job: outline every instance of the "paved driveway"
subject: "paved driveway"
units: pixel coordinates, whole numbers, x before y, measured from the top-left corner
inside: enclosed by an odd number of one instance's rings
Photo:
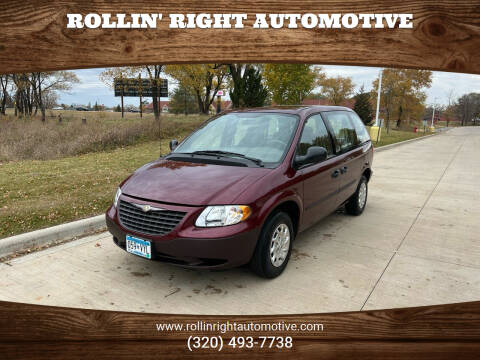
[[[258,278],[244,268],[218,272],[186,270],[129,255],[114,246],[108,233],[93,236],[20,258],[0,266],[0,300],[64,306],[146,312],[207,314],[261,314],[327,312],[412,306],[480,300],[480,128],[457,128],[444,134],[376,153],[374,163],[374,176],[371,182],[368,206],[362,217],[352,217],[339,213],[333,214],[297,238],[289,267],[282,276],[271,281]]]

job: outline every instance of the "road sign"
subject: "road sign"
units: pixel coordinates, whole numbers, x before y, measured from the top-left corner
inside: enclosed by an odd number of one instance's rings
[[[223,90],[219,90],[218,92],[217,90],[217,96],[221,96],[220,97],[225,95]]]
[[[168,79],[162,79],[152,80],[148,79],[128,78],[114,79],[114,89],[116,97],[120,96],[129,97],[137,97],[141,96],[146,97],[154,97],[154,87],[153,85],[157,84],[157,97],[168,97]]]

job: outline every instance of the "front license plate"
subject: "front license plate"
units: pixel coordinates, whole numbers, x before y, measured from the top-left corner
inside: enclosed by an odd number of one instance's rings
[[[134,236],[128,235],[126,237],[126,251],[133,254],[150,259],[151,259],[151,243],[148,241],[133,237]]]

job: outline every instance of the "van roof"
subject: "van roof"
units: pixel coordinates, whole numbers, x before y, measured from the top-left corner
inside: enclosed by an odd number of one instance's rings
[[[352,111],[350,108],[341,106],[333,106],[313,105],[309,106],[303,105],[290,105],[282,106],[279,105],[275,106],[256,108],[251,108],[235,109],[226,112],[279,112],[291,114],[310,113],[314,112],[335,111],[341,111],[339,110],[348,111]]]

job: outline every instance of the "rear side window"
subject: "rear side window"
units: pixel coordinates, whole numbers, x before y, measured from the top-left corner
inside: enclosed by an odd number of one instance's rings
[[[370,136],[363,123],[359,116],[355,113],[350,111],[349,115],[351,119],[355,129],[356,130],[357,138],[360,144],[362,144],[370,140]]]
[[[305,156],[309,147],[315,146],[325,147],[329,156],[333,154],[333,148],[330,136],[324,123],[320,115],[316,114],[307,119],[302,134],[298,147],[297,154],[301,156]]]
[[[351,121],[347,111],[333,111],[321,113],[326,118],[332,129],[336,144],[336,152],[339,153],[350,150],[358,144],[356,133],[355,129]]]

